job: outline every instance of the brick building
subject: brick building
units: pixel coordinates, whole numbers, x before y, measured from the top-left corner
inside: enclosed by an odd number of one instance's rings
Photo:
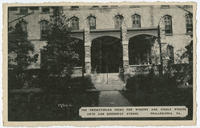
[[[82,52],[77,51],[80,55],[80,63],[77,64],[74,70],[76,74],[81,74],[82,68],[84,68],[86,74],[99,73],[118,73],[122,68],[126,72],[134,74],[138,72],[142,69],[148,68],[153,65],[161,65],[161,55],[163,64],[170,62],[175,64],[180,63],[188,63],[188,58],[180,59],[179,55],[183,53],[186,49],[185,47],[190,44],[193,27],[192,9],[192,6],[158,5],[148,6],[143,5],[137,6],[122,6],[110,5],[108,6],[68,6],[60,7],[67,18],[70,19],[67,23],[71,30],[71,37],[78,41],[80,47]],[[35,47],[35,53],[39,53],[38,61],[31,66],[31,68],[40,68],[41,60],[42,56],[40,52],[42,48],[46,43],[46,37],[49,20],[54,11],[54,7],[49,7],[45,6],[43,7],[10,7],[8,16],[9,28],[15,27],[13,26],[20,21],[24,27],[24,30],[28,32],[28,38]],[[160,37],[161,47],[161,51],[159,42],[158,37]]]

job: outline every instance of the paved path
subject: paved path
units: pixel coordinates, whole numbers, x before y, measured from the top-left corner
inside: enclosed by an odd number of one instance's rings
[[[101,91],[99,97],[99,104],[98,106],[104,107],[102,106],[108,107],[113,106],[111,107],[117,106],[115,107],[120,106],[132,106],[130,102],[118,91]]]
[[[124,85],[122,84],[95,84],[95,88],[100,91],[114,91],[123,90],[124,89]]]

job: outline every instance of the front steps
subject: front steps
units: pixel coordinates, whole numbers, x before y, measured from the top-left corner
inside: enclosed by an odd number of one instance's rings
[[[125,85],[123,81],[119,78],[119,73],[100,73],[96,74],[93,74],[91,75],[92,81],[93,82],[96,89],[102,91],[109,91],[118,90],[122,90],[124,89],[124,85]]]

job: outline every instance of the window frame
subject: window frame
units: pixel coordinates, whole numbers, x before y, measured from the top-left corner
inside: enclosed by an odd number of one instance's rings
[[[164,9],[169,9],[170,7],[170,5],[161,5],[161,7],[159,8]]]
[[[79,18],[75,16],[74,16],[70,18],[70,29],[73,30],[79,30]]]
[[[168,36],[173,35],[173,29],[172,24],[173,26],[172,21],[172,16],[168,15],[166,15],[162,18],[164,18],[165,30],[165,35],[166,35]]]
[[[28,8],[26,7],[20,7],[19,9],[19,13],[22,15],[27,15],[28,13]],[[23,10],[23,11],[22,12],[22,10]],[[25,12],[25,10],[26,10],[26,11]]]
[[[132,15],[132,28],[141,28],[141,16],[139,14],[136,14]]]
[[[42,40],[46,40],[47,39],[48,31],[49,30],[48,27],[48,23],[50,23],[46,20],[41,20],[40,23],[40,39]],[[43,30],[43,28],[45,28],[46,26],[46,30]],[[45,25],[45,27],[43,26],[41,25]],[[43,24],[44,23],[46,24]],[[45,35],[45,36],[44,37],[44,35]]]
[[[94,16],[89,16],[88,18],[88,22],[90,30],[95,29],[96,29],[96,17]],[[93,21],[91,20],[95,20],[94,21],[93,25],[94,24],[93,26],[91,22]],[[94,19],[92,19],[92,18],[93,18]]]
[[[167,54],[171,63],[174,63],[174,47],[171,45],[167,45]]]
[[[42,14],[46,14],[50,13],[50,7],[44,7],[46,6],[42,7],[41,8],[41,12]],[[46,9],[48,10],[45,10]]]
[[[192,14],[189,14],[189,13],[185,15],[186,29],[186,34],[193,32],[193,18]]]
[[[124,17],[122,16],[124,15],[117,14],[119,15],[115,15],[114,19],[115,23],[114,26],[115,24],[115,29],[119,29],[122,25]]]

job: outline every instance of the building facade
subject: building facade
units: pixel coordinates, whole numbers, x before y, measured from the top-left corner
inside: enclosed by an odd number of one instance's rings
[[[71,28],[71,36],[73,39],[78,41],[77,47],[81,48],[75,52],[79,53],[80,59],[80,63],[77,64],[74,71],[77,74],[81,74],[83,67],[86,74],[99,73],[115,73],[120,72],[123,68],[124,72],[135,74],[140,71],[153,65],[160,65],[162,60],[163,64],[170,62],[175,64],[182,63],[188,63],[188,58],[180,59],[180,55],[186,50],[186,46],[191,42],[191,35],[193,31],[193,18],[191,13],[193,9],[192,6],[185,5],[181,7],[174,5],[160,5],[144,6],[146,5],[138,6],[122,6],[111,5],[107,6],[67,6],[61,7],[64,15],[66,16],[68,27]],[[8,17],[9,25],[9,29],[14,28],[15,24],[20,21],[24,27],[24,31],[28,31],[28,38],[35,47],[35,53],[39,54],[37,63],[32,64],[30,68],[40,68],[41,61],[42,57],[41,53],[42,47],[46,45],[46,40],[48,29],[48,23],[55,7],[10,7]]]

